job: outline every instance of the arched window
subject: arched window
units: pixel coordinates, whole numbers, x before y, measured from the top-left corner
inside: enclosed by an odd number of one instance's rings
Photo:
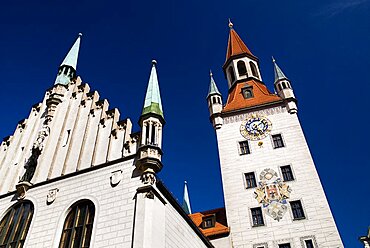
[[[282,82],[282,85],[283,89],[286,89],[287,87],[285,82]]]
[[[218,96],[217,101],[220,105],[221,103],[221,98],[219,97]]]
[[[145,125],[146,130],[144,131],[146,131],[145,136],[146,134],[145,140],[145,144],[149,144],[149,134],[150,128],[149,127],[150,123],[148,122],[146,122],[146,127]]]
[[[277,84],[279,91],[283,90],[282,89],[281,84]]]
[[[228,70],[229,72],[230,82],[231,80],[230,84],[231,83],[235,81],[235,77],[234,72],[232,67],[230,66]]]
[[[154,145],[156,145],[156,124],[155,126],[153,122],[152,127],[151,140],[151,144]]]
[[[258,74],[256,65],[252,62],[249,63],[251,68],[252,74],[254,76],[258,78]]]
[[[23,247],[30,225],[32,219],[34,208],[32,203],[28,201],[24,201],[13,206],[8,211],[2,219],[0,223],[0,248],[11,247],[15,247],[19,248]]]
[[[215,104],[217,100],[216,101],[216,97],[212,97],[213,103],[214,104]]]
[[[83,200],[72,206],[67,216],[63,227],[63,231],[60,242],[59,248],[75,248],[90,247],[90,243],[92,232],[93,220],[94,222],[95,209],[94,205],[91,201],[87,200]]]
[[[245,61],[239,60],[237,63],[237,65],[239,76],[246,75],[247,75],[247,71],[246,66],[244,62]]]

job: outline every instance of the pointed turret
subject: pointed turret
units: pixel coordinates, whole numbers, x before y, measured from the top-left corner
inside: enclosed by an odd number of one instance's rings
[[[297,112],[297,107],[296,100],[290,81],[285,75],[281,69],[277,64],[275,59],[272,56],[272,59],[274,67],[274,76],[275,74],[274,86],[277,93],[281,98],[285,100],[288,112],[292,114]]]
[[[287,79],[287,78],[283,72],[277,64],[275,59],[274,58],[273,56],[272,58],[274,66],[274,71],[275,81],[273,82],[277,82],[278,80],[282,80]]]
[[[184,191],[182,207],[184,211],[188,214],[192,214],[191,208],[189,195],[187,186],[187,182],[185,180],[184,183]]]
[[[155,174],[162,169],[161,157],[162,155],[162,128],[165,123],[161,100],[158,79],[156,69],[156,61],[153,59],[152,64],[151,72],[147,89],[143,108],[139,123],[141,130],[141,137],[140,146],[138,150],[138,158],[136,166],[142,172],[142,180],[144,184],[154,184],[156,179]]]
[[[254,78],[262,81],[259,68],[258,61],[258,57],[254,56],[235,30],[231,21],[229,19],[229,29],[230,27],[227,49],[226,56],[226,60],[223,66],[224,72],[228,81],[229,88],[233,87],[236,82],[240,82],[248,78]]]
[[[209,89],[207,97],[208,106],[210,114],[210,120],[212,123],[214,128],[217,129],[221,128],[223,121],[221,117],[222,105],[222,96],[216,85],[215,81],[214,81],[212,72],[210,70],[210,82]]]
[[[156,67],[155,67],[157,62],[154,59],[152,62],[152,67],[148,85],[144,103],[143,111],[142,112],[142,116],[148,114],[155,114],[160,116],[164,119],[162,106],[160,93]]]
[[[212,95],[215,95],[216,94],[221,96],[221,93],[220,93],[214,80],[213,77],[212,71],[210,71],[210,82],[209,89],[208,93],[207,98]]]
[[[73,45],[67,54],[60,66],[58,72],[55,82],[55,84],[58,84],[67,85],[76,77],[76,73],[77,63],[80,45],[81,35],[83,34],[79,33],[78,37]]]

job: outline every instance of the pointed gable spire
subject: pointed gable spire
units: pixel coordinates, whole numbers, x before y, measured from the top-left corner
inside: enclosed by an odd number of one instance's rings
[[[220,93],[214,80],[213,77],[212,71],[210,71],[210,82],[209,89],[208,93],[207,98],[211,95],[216,94],[221,95],[221,93]]]
[[[283,79],[287,79],[287,78],[283,72],[277,64],[275,59],[273,58],[275,57],[272,57],[273,65],[274,63],[274,68],[275,82],[276,82]]]
[[[76,70],[77,68],[77,63],[79,51],[80,46],[80,42],[82,34],[83,33],[79,33],[78,37],[73,45],[67,54],[65,58],[61,64],[61,66],[66,65],[66,66],[70,66],[74,69]]]
[[[83,34],[79,33],[78,37],[73,45],[67,54],[63,61],[59,67],[58,73],[56,78],[55,83],[56,84],[68,85],[71,81],[72,79],[76,77],[76,73],[77,63],[80,45],[81,35]]]
[[[188,182],[184,181],[184,191],[182,207],[184,211],[188,214],[192,214],[190,203],[189,195],[188,192],[187,183]]]
[[[158,81],[156,68],[155,66],[157,62],[154,60],[152,60],[152,67],[148,85],[146,93],[142,115],[149,114],[149,113],[156,114],[164,118],[160,94],[159,85]]]
[[[230,30],[229,34],[227,50],[226,57],[226,61],[228,60],[233,56],[243,54],[247,54],[252,56],[255,57],[248,48],[237,33],[236,32],[233,27],[233,23],[232,23],[229,18],[229,26]]]

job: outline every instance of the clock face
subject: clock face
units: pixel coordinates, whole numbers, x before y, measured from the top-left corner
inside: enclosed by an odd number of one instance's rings
[[[268,118],[260,116],[252,116],[243,121],[240,127],[240,132],[243,137],[249,140],[259,140],[264,138],[270,133],[272,126],[271,122]]]

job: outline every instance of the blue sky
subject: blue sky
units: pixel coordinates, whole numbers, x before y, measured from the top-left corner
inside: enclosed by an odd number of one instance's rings
[[[205,99],[209,82],[209,69],[211,69],[220,90],[226,99],[227,85],[221,67],[225,59],[228,32],[227,19],[231,18],[238,33],[253,53],[259,58],[264,82],[272,90],[273,72],[271,56],[275,57],[279,65],[290,79],[299,102],[299,116],[314,159],[340,232],[346,247],[362,247],[356,237],[365,234],[370,221],[369,177],[370,173],[369,131],[370,53],[370,0],[262,1],[191,1],[36,1],[1,2],[0,29],[2,34],[0,41],[0,95],[1,113],[0,136],[5,137],[12,133],[18,121],[28,116],[31,106],[41,100],[45,90],[53,85],[58,67],[79,32],[83,33],[80,55],[77,71],[84,81],[89,83],[91,88],[99,91],[101,97],[109,100],[111,108],[119,107],[122,118],[130,117],[138,131],[137,123],[142,107],[152,59],[156,58],[166,124],[164,131],[164,168],[160,176],[175,196],[181,200],[184,180],[188,180],[191,203],[194,212],[223,206],[221,181],[215,135],[208,118],[208,111]]]

